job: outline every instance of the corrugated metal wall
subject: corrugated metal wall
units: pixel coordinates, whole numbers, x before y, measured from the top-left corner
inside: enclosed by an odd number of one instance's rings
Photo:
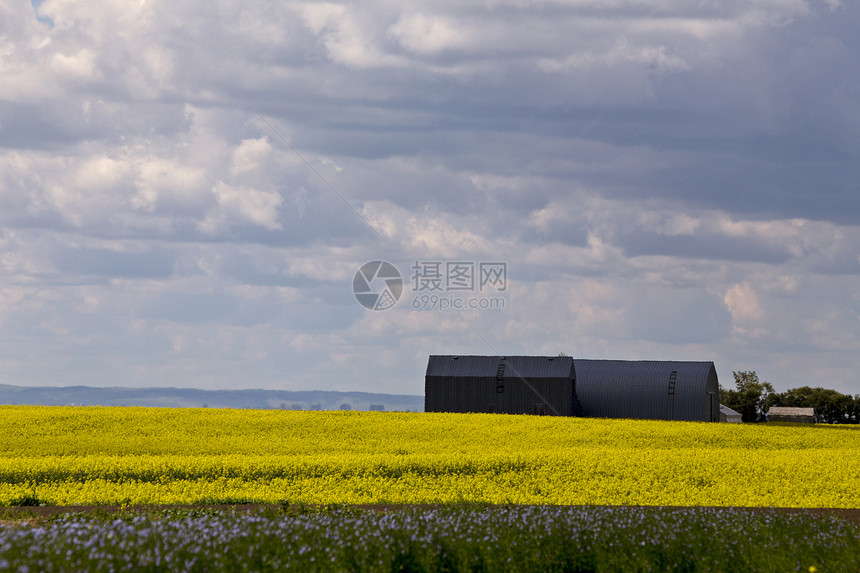
[[[577,375],[577,391],[583,410],[583,416],[590,417],[628,418],[697,421],[719,421],[719,390],[716,372],[713,362],[635,361],[603,360],[586,360],[576,359],[575,363]]]
[[[504,391],[498,395],[501,399],[501,411],[511,414],[534,414],[572,416],[579,413],[575,397],[575,376],[573,359],[568,357],[512,356],[505,359],[506,364],[504,372]]]
[[[430,356],[425,381],[425,412],[501,412],[513,414],[582,415],[588,417],[629,418],[719,422],[719,388],[714,362],[587,360],[558,357],[516,356],[509,357],[487,356],[446,356]]]
[[[455,412],[459,413],[480,412],[487,412],[491,401],[495,394],[495,375],[499,358],[491,356],[430,356],[425,379],[425,412]]]
[[[515,414],[577,415],[579,411],[575,393],[575,377],[573,360],[569,357],[514,356],[510,357],[488,356],[430,356],[425,381],[425,412],[495,412]]]

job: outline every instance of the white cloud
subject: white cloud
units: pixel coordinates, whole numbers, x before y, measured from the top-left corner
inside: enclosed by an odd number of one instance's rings
[[[717,359],[723,377],[733,369],[756,369],[780,387],[803,384],[819,370],[855,393],[860,322],[857,311],[858,225],[860,45],[855,36],[860,8],[836,1],[760,0],[696,4],[674,0],[613,0],[368,3],[189,3],[44,0],[36,10],[26,2],[0,3],[0,331],[14,359],[0,360],[0,382],[194,385],[324,387],[421,391],[422,362],[430,352],[565,352],[588,357]],[[505,260],[510,264],[509,307],[495,313],[419,313],[403,307],[366,314],[349,290],[357,265],[381,257],[404,265],[417,259]]]
[[[723,300],[732,317],[733,325],[733,332],[742,335],[749,334],[755,336],[764,333],[761,329],[752,329],[763,318],[764,313],[759,303],[758,297],[754,289],[747,282],[734,285],[727,290]]]
[[[136,194],[131,200],[132,206],[152,213],[156,208],[168,206],[186,207],[192,209],[201,202],[201,194],[206,181],[205,171],[199,167],[186,165],[170,159],[158,157],[143,158],[138,167],[138,173],[135,180]]]
[[[464,45],[471,30],[461,28],[459,23],[450,18],[416,13],[415,14],[401,15],[397,22],[389,28],[389,32],[399,43],[412,52],[423,55],[435,54],[447,50],[460,48]]]
[[[325,3],[320,5],[307,4],[299,5],[297,9],[303,17],[307,26],[316,34],[325,47],[328,57],[334,62],[359,69],[386,66],[397,66],[406,64],[401,58],[386,53],[377,39],[378,32],[372,19],[360,10],[339,5]]]
[[[667,46],[657,45],[635,45],[627,36],[618,36],[609,50],[597,53],[579,52],[570,55],[563,59],[544,58],[538,61],[538,67],[547,72],[556,72],[574,69],[581,69],[586,70],[597,67],[611,68],[628,63],[643,65],[653,70],[670,71],[681,71],[689,69],[690,65],[682,58],[669,52]]]
[[[219,182],[211,189],[217,200],[217,206],[212,210],[201,224],[201,228],[208,233],[213,233],[219,230],[226,224],[248,222],[272,230],[281,228],[279,221],[279,208],[284,199],[277,193],[249,188],[235,187],[223,182]]]
[[[58,75],[69,79],[84,82],[98,79],[96,69],[96,55],[94,51],[87,49],[82,49],[75,54],[67,55],[68,54],[57,53],[52,56],[50,67]]]
[[[692,235],[702,227],[702,221],[698,218],[689,215],[684,213],[670,213],[660,214],[652,212],[647,212],[641,216],[643,224],[645,227],[653,226],[655,232],[662,235],[672,236],[687,235]]]
[[[237,177],[248,172],[254,172],[258,170],[263,166],[264,162],[270,155],[273,150],[266,136],[261,138],[244,140],[231,152],[232,160],[231,170],[230,173],[232,177]]]
[[[68,177],[55,177],[47,186],[47,191],[55,209],[63,218],[76,227],[83,227],[111,217],[125,208],[125,194],[126,184],[131,172],[130,166],[124,159],[117,159],[100,154],[85,160],[71,168]]]
[[[299,12],[304,19],[307,26],[316,34],[321,34],[325,29],[329,25],[345,12],[346,6],[339,4],[322,2],[320,3],[299,3],[295,5],[295,9]]]

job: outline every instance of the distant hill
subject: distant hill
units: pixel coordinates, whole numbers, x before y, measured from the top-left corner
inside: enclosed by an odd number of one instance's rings
[[[342,409],[400,411],[424,411],[424,396],[402,395],[360,392],[251,390],[207,390],[183,388],[130,388],[112,387],[104,388],[81,386],[55,387],[25,387],[0,384],[0,404],[57,405],[143,406],[152,407],[200,407],[223,408],[328,410]]]

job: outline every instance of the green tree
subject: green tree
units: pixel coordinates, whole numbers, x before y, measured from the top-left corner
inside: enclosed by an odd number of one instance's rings
[[[791,389],[779,394],[774,394],[769,397],[770,405],[792,407],[810,407],[814,409],[816,422],[821,423],[839,424],[846,423],[860,423],[860,396],[856,397],[839,393],[838,391],[816,387],[803,386],[798,388]]]
[[[767,411],[771,404],[768,398],[775,392],[771,383],[760,381],[755,371],[733,371],[736,390],[720,387],[720,402],[725,405],[741,413],[743,422],[761,422],[766,420]]]

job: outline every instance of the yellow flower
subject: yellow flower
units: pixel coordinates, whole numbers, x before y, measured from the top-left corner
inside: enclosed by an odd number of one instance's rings
[[[510,503],[822,507],[860,507],[860,427],[806,428],[675,422],[470,414],[130,408],[0,406],[0,505],[35,494],[40,500],[64,505],[104,503],[188,503],[204,500],[302,501],[309,503],[433,503],[455,501]]]

